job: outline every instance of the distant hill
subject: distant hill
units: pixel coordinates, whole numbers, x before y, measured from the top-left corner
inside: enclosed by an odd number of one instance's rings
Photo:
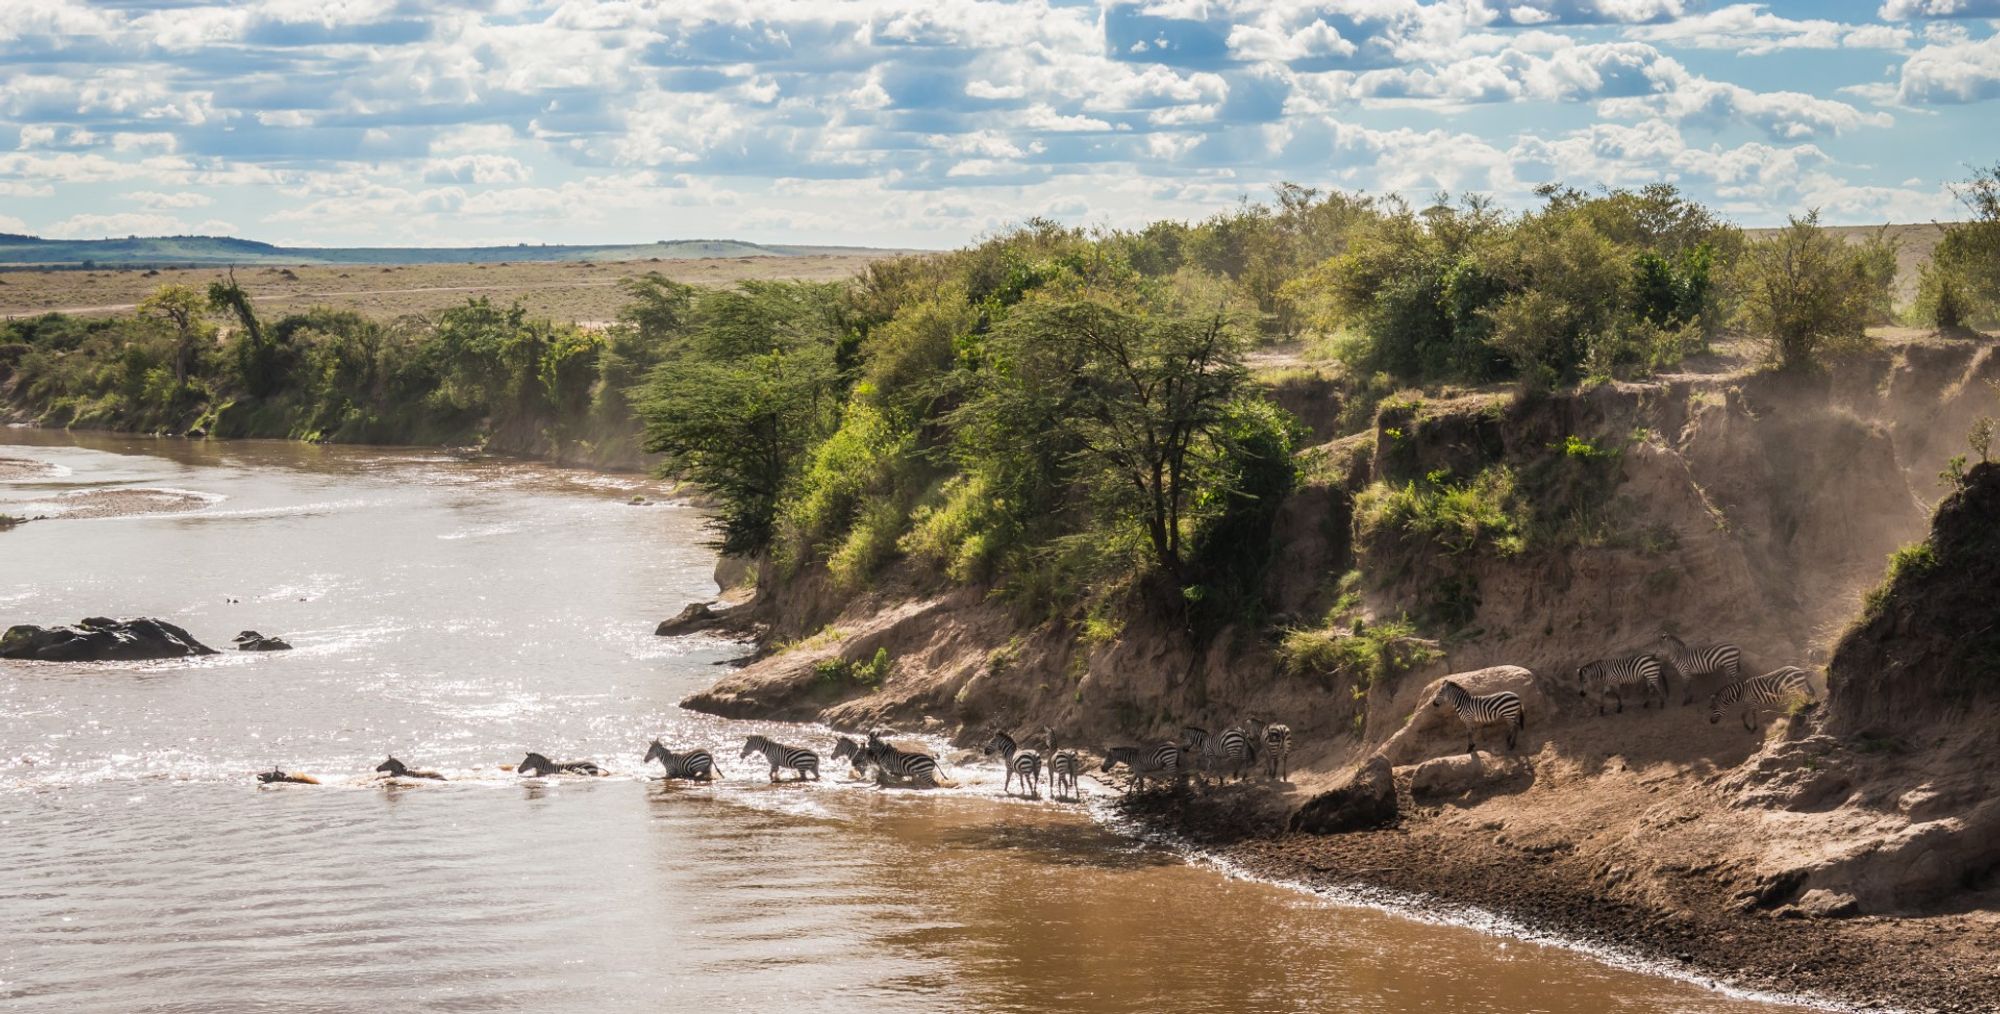
[[[0,266],[182,267],[248,265],[408,264],[664,260],[794,256],[876,252],[860,247],[769,245],[733,240],[680,240],[621,245],[528,245],[473,247],[284,247],[252,240],[215,236],[138,237],[94,240],[54,240],[25,235],[0,233]]]

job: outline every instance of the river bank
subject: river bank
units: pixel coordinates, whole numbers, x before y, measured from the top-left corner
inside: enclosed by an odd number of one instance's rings
[[[1585,955],[1345,907],[1183,863],[1176,851],[1108,834],[1076,808],[1003,798],[997,765],[949,749],[965,788],[938,793],[882,792],[862,783],[773,784],[735,749],[752,732],[828,750],[833,732],[822,725],[711,719],[674,703],[710,685],[740,648],[715,637],[656,638],[656,619],[716,588],[697,510],[630,507],[631,496],[663,493],[643,480],[398,450],[261,441],[170,442],[42,431],[0,431],[1,454],[55,466],[0,490],[39,497],[56,488],[177,487],[221,498],[198,511],[24,526],[0,550],[0,622],[166,614],[206,637],[250,627],[283,634],[296,650],[134,664],[0,663],[0,902],[14,931],[0,943],[0,1001],[84,1012],[137,1010],[167,994],[200,1010],[307,1004],[343,1009],[760,1010],[802,1005],[833,1012],[962,1010],[1011,1014],[1290,1011],[1341,1004],[1394,1014],[1491,1012],[1756,1014],[1771,1008],[1597,962]],[[714,786],[660,785],[641,765],[642,745],[652,738],[712,749],[727,776]],[[525,780],[496,767],[529,750],[605,764],[615,777]],[[452,776],[447,784],[383,787],[372,773],[387,753]],[[252,775],[277,763],[326,783],[259,790]],[[1197,925],[1215,931],[1208,941],[1158,929]]]
[[[1270,812],[1232,792],[1206,798],[1186,793],[1154,792],[1132,796],[1120,804],[1121,813],[1241,875],[1423,913],[1538,939],[1552,939],[1633,958],[1638,963],[1694,982],[1851,1009],[1990,1013],[2000,992],[2000,920],[1978,911],[1946,912],[1924,917],[1818,919],[1795,912],[1745,911],[1732,883],[1698,852],[1685,855],[1683,877],[1644,902],[1606,888],[1622,879],[1594,850],[1520,834],[1487,815],[1434,811],[1413,816],[1394,828],[1326,836],[1285,832],[1267,820]]]

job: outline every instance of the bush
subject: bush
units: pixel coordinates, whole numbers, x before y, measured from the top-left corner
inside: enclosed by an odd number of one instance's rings
[[[1518,553],[1525,546],[1518,523],[1511,510],[1515,483],[1513,471],[1503,466],[1484,470],[1470,482],[1455,483],[1442,473],[1398,486],[1378,482],[1362,492],[1355,505],[1356,526],[1363,533],[1387,531],[1426,538],[1455,556],[1484,546],[1503,556]]]
[[[1887,283],[1871,266],[1871,252],[1849,246],[1820,226],[1816,210],[1799,219],[1795,217],[1776,236],[1751,244],[1742,260],[1740,323],[1748,334],[1768,344],[1770,358],[1789,370],[1817,369],[1827,358],[1866,346],[1865,328],[1878,307],[1887,303]]]

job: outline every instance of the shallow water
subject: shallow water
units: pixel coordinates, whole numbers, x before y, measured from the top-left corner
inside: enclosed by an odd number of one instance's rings
[[[694,716],[674,703],[714,679],[733,645],[652,637],[654,622],[714,590],[693,509],[624,503],[659,491],[644,480],[407,451],[256,442],[205,444],[0,430],[0,457],[35,458],[61,467],[0,481],[0,512],[22,514],[67,492],[105,488],[185,490],[206,495],[193,513],[35,522],[0,534],[0,622],[65,622],[97,614],[169,617],[218,648],[246,627],[289,638],[297,651],[100,667],[0,661],[0,1007],[81,1011],[613,1010],[1016,1011],[1703,1012],[1782,1009],[1599,963],[1581,953],[1414,921],[1222,875],[1104,831],[1077,808],[1000,800],[996,773],[962,766],[963,791],[914,795],[839,783],[775,787],[734,749],[748,729],[828,749],[826,730]],[[729,777],[714,789],[643,781],[639,758],[651,737],[714,749]],[[607,763],[613,778],[530,780],[499,770],[528,750]],[[369,772],[390,752],[454,781],[384,789]],[[256,788],[251,773],[278,763],[326,785]]]

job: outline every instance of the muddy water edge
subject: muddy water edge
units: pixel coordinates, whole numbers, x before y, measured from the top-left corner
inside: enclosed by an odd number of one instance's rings
[[[295,651],[99,666],[0,661],[0,907],[11,930],[0,942],[0,1000],[18,1008],[74,1011],[771,1009],[930,1011],[1738,1011],[1787,1009],[1598,961],[1590,955],[1344,904],[1183,862],[1178,851],[1112,833],[1085,808],[1003,800],[996,770],[962,761],[960,790],[912,795],[841,782],[775,786],[735,749],[750,731],[829,749],[829,729],[716,719],[676,707],[741,649],[719,640],[653,638],[659,616],[715,591],[695,509],[627,501],[660,493],[644,480],[414,451],[256,442],[191,443],[0,429],[0,457],[37,463],[0,473],[0,512],[31,516],[122,498],[147,510],[76,512],[0,533],[0,621],[53,623],[99,614],[169,617],[219,648],[242,628],[286,637]],[[728,777],[712,789],[649,782],[638,758],[651,738],[714,749]],[[607,764],[606,779],[522,779],[501,768],[529,750]],[[383,786],[370,772],[387,753],[451,776],[446,784]],[[325,784],[257,789],[251,774],[279,763]]]

